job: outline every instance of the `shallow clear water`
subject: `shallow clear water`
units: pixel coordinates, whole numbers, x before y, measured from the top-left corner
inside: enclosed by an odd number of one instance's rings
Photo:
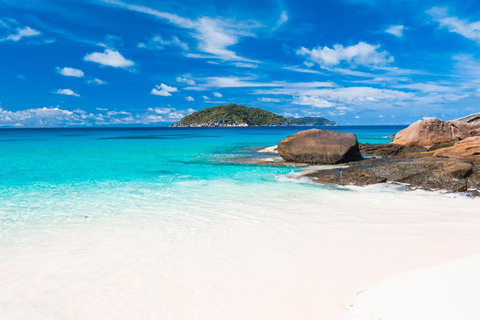
[[[126,128],[36,129],[0,129],[0,234],[13,228],[24,228],[34,224],[50,224],[74,218],[106,216],[120,214],[131,203],[139,201],[161,201],[163,205],[177,205],[180,211],[192,195],[190,183],[205,183],[222,180],[242,184],[244,188],[265,182],[276,183],[278,177],[297,170],[297,168],[233,164],[228,159],[241,156],[254,156],[254,147],[263,147],[277,144],[280,139],[307,128],[303,127],[273,127],[267,128]],[[387,143],[391,140],[387,137],[403,127],[335,127],[334,130],[355,132],[361,142]],[[198,188],[198,197],[208,201],[210,194],[201,194],[202,189]],[[290,184],[288,188],[312,188]]]

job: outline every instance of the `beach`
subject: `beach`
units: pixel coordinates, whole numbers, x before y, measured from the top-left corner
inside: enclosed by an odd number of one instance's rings
[[[422,268],[437,266],[480,253],[478,200],[459,194],[406,190],[403,186],[386,184],[363,187],[338,187],[321,185],[297,179],[303,168],[262,166],[227,162],[232,158],[249,154],[251,147],[270,146],[290,128],[242,131],[199,131],[195,137],[187,131],[60,132],[36,134],[43,142],[25,140],[5,148],[2,158],[2,173],[16,171],[16,179],[2,181],[0,272],[0,319],[339,319],[356,316],[354,303],[363,309],[362,295],[383,281]],[[375,137],[380,140],[387,135],[383,130],[357,131],[360,139]],[[31,153],[21,164],[9,161],[21,152]],[[61,154],[54,155],[46,151],[58,149],[60,144],[64,148]],[[378,299],[374,293],[368,300],[377,303]]]

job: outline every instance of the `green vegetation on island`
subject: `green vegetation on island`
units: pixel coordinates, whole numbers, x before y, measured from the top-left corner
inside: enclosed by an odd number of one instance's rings
[[[287,119],[288,121],[291,125],[306,126],[334,126],[339,125],[334,121],[332,121],[322,117],[303,117],[295,118],[291,117]]]
[[[321,117],[314,117],[288,118],[288,120],[282,116],[259,108],[252,108],[236,104],[226,104],[208,108],[195,112],[183,118],[178,122],[171,125],[174,127],[214,127],[247,126],[328,126],[339,125],[335,122]]]
[[[183,118],[177,123],[171,126],[184,127],[225,126],[248,126],[289,125],[287,119],[281,116],[271,112],[257,108],[250,108],[245,106],[234,104],[228,104],[204,109],[189,115]]]

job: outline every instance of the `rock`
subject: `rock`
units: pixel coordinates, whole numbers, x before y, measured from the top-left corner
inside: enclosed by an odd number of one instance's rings
[[[467,178],[467,185],[468,189],[471,189],[480,190],[480,172],[476,172]]]
[[[415,122],[408,127],[400,131],[396,134],[392,143],[397,145],[408,146],[416,145],[423,146],[430,146],[436,143],[450,142],[452,139],[452,134],[449,125],[443,121],[437,118],[424,118],[424,120]]]
[[[391,144],[371,144],[365,143],[367,144],[360,144],[360,151],[362,156],[366,156],[373,157],[371,156],[390,157],[405,156],[416,153],[422,152],[426,152],[428,150],[424,147],[420,146],[407,146],[409,147],[399,145]]]
[[[436,161],[436,162],[429,158],[429,161],[413,161],[403,162],[367,161],[363,162],[359,165],[354,165],[348,168],[324,170],[306,174],[305,176],[311,178],[315,181],[325,183],[332,183],[342,185],[352,184],[361,186],[385,182],[393,182],[404,183],[427,190],[445,190],[453,192],[461,192],[467,190],[467,182],[466,178],[472,173],[473,167],[470,163],[451,160],[442,162]]]
[[[450,125],[452,133],[452,141],[457,139],[462,140],[474,136],[480,136],[480,113],[476,113],[465,117],[454,120],[448,121],[446,122]]]
[[[308,130],[299,132],[280,141],[278,145],[278,153],[284,159],[289,162],[293,162],[313,164],[335,164],[361,160],[363,159],[360,153],[357,139],[355,134],[325,130],[315,129]]]
[[[475,137],[469,137],[461,141],[457,142],[452,146],[444,148],[441,148],[433,152],[434,156],[448,158],[461,158],[459,159],[472,158],[476,157],[480,158],[480,135]]]
[[[425,146],[431,146],[440,143],[447,143],[453,141],[457,141],[465,139],[469,137],[480,136],[480,113],[476,113],[462,118],[448,121],[443,121],[437,118],[426,118],[422,121],[418,121],[397,133],[392,143],[397,145],[408,146],[416,145]]]

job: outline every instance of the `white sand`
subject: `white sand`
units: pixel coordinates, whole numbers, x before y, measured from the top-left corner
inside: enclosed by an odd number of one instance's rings
[[[72,195],[72,199],[91,209],[90,216],[97,210],[111,210],[110,203],[126,214],[69,225],[45,226],[40,230],[27,230],[3,239],[0,249],[0,320],[23,319],[250,319],[316,319],[337,320],[342,318],[356,298],[356,292],[406,271],[440,264],[480,252],[479,230],[480,226],[479,200],[454,198],[422,192],[391,192],[384,188],[372,187],[349,192],[327,191],[316,189],[287,187],[281,182],[259,184],[257,188],[225,183],[189,182],[183,186],[182,203],[170,202],[147,189],[139,190],[143,197],[119,196],[122,190],[110,198],[103,194],[86,196]],[[414,292],[413,285],[408,285],[409,292]],[[362,295],[357,303],[360,309]],[[102,206],[94,205],[101,200]]]
[[[408,272],[384,281],[360,294],[350,314],[344,317],[344,320],[423,320],[427,319],[444,320],[460,319],[465,320],[480,320],[480,255],[475,255],[438,266]]]
[[[274,146],[267,147],[259,150],[257,150],[257,152],[262,153],[278,153],[278,146],[276,145]]]

